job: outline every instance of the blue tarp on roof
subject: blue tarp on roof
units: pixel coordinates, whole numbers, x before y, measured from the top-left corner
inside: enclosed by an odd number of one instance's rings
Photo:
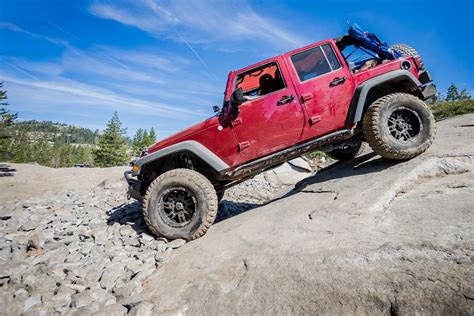
[[[379,40],[375,34],[363,31],[357,24],[353,24],[349,29],[348,34],[358,42],[360,46],[378,55],[382,61],[386,59],[391,60],[401,57],[401,56],[398,52],[390,48],[386,43]]]

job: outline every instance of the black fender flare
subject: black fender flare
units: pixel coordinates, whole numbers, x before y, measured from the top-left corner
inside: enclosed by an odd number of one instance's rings
[[[368,94],[372,88],[393,80],[398,79],[408,80],[412,83],[414,87],[419,88],[422,86],[421,82],[410,72],[406,70],[397,70],[387,73],[386,73],[370,79],[362,83],[356,90],[352,99],[348,113],[346,121],[346,125],[349,126],[353,125],[355,123],[360,122],[365,109],[365,105]]]
[[[191,140],[186,141],[180,142],[159,150],[141,158],[135,162],[132,174],[136,175],[140,174],[143,166],[157,160],[176,153],[186,151],[191,152],[197,156],[205,162],[215,170],[220,173],[230,168],[229,167],[228,164],[207,148],[198,142]]]

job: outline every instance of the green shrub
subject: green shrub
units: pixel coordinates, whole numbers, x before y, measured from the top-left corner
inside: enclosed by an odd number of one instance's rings
[[[445,118],[463,114],[474,113],[474,100],[464,100],[466,101],[446,102],[448,101],[436,103],[430,106],[437,121]]]

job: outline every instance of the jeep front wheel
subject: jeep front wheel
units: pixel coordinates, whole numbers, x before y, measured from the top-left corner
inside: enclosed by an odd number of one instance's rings
[[[187,169],[175,169],[164,173],[155,179],[148,188],[143,201],[143,208],[145,220],[149,228],[157,236],[162,236],[169,239],[175,239],[180,238],[188,240],[192,240],[203,236],[215,220],[218,202],[214,188],[208,179],[201,174],[195,171]]]
[[[432,143],[435,135],[435,121],[433,115],[424,102],[420,99],[410,94],[402,93],[394,93],[385,96],[375,101],[367,110],[363,118],[362,127],[365,138],[375,153],[390,159],[409,159],[422,153],[428,149]]]

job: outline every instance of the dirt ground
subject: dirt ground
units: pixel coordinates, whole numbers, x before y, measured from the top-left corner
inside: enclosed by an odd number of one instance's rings
[[[0,163],[0,315],[53,313],[73,315],[94,314],[140,315],[163,314],[375,314],[472,315],[474,311],[474,178],[472,174],[474,167],[474,115],[465,115],[439,122],[436,141],[426,153],[410,161],[396,162],[385,160],[369,151],[362,156],[346,163],[336,163],[290,187],[283,188],[268,182],[261,176],[230,191],[221,205],[218,220],[204,237],[189,243],[155,239],[145,227],[140,204],[126,199],[123,173],[128,167],[82,169],[78,168],[54,169],[33,165]]]
[[[0,163],[0,203],[4,203],[13,199],[25,199],[37,197],[48,192],[75,191],[79,191],[92,188],[104,181],[108,183],[121,183],[123,174],[130,167],[96,168],[64,168],[56,169],[33,164],[22,164]]]

